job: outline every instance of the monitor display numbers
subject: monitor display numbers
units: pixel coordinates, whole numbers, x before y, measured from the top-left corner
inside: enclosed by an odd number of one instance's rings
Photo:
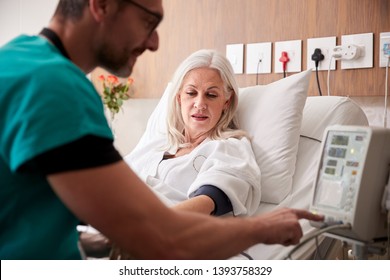
[[[331,159],[329,161],[328,159],[327,165],[330,166],[336,167],[337,165],[337,160]]]
[[[347,150],[348,149],[342,148],[331,147],[330,149],[329,147],[328,155],[331,157],[341,158],[345,158]]]
[[[327,174],[331,175],[335,175],[336,171],[336,169],[334,168],[326,167],[324,172]]]
[[[349,136],[337,135],[333,135],[332,139],[331,144],[336,145],[340,145],[347,146],[349,141]]]

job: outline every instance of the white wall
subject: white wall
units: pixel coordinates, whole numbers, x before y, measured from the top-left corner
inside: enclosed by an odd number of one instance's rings
[[[14,37],[22,33],[31,34],[37,34],[43,27],[47,25],[57,5],[58,0],[0,0],[0,46],[2,45]]]

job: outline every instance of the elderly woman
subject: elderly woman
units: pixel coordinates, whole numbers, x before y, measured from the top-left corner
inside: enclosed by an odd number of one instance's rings
[[[238,88],[230,62],[224,56],[213,50],[200,50],[189,56],[177,69],[173,79],[169,94],[169,104],[166,136],[162,145],[153,147],[148,146],[131,153],[124,159],[166,204],[182,210],[194,211],[218,216],[230,213],[234,215],[250,215],[254,213],[260,202],[260,171],[256,163],[251,144],[244,131],[240,130],[234,118],[238,102]]]

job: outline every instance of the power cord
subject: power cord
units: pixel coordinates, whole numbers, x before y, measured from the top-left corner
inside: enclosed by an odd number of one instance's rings
[[[279,59],[280,62],[282,62],[283,74],[284,79],[286,76],[287,64],[290,60],[288,56],[288,53],[284,51],[281,53],[281,57]]]
[[[327,93],[329,97],[330,95],[330,73],[332,61],[334,57],[332,56],[331,56],[328,69],[327,80]]]
[[[364,51],[364,47],[355,45],[353,44],[349,44],[351,45],[346,45],[336,46],[333,48],[333,52],[330,59],[329,64],[327,81],[328,91],[328,96],[330,96],[330,74],[332,59],[339,60],[352,60],[356,59],[360,57]]]
[[[352,225],[348,224],[336,224],[338,225],[334,225],[326,227],[317,231],[309,235],[291,250],[290,251],[285,258],[285,260],[290,259],[291,261],[292,257],[293,252],[294,253],[300,248],[307,243],[313,239],[326,232],[336,229],[350,229]]]
[[[262,60],[260,57],[257,64],[256,77],[256,85],[260,84],[258,83],[259,71],[259,67],[262,62]]]
[[[322,93],[319,80],[318,73],[319,62],[323,60],[324,60],[324,56],[321,51],[321,49],[317,48],[314,51],[314,52],[311,57],[312,60],[315,61],[316,75],[317,84],[320,97],[321,95],[322,97]]]
[[[331,56],[330,58],[328,70],[327,81],[327,88],[328,96],[330,96],[330,73],[332,62],[333,59],[338,60],[339,60],[343,57],[342,56],[339,52],[334,52]]]

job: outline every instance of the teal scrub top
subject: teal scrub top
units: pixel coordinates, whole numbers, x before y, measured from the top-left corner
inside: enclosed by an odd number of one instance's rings
[[[38,36],[30,36],[22,35],[0,48],[0,206],[0,259],[81,259],[77,244],[78,238],[76,227],[79,221],[53,192],[44,175],[32,172],[24,173],[17,170],[26,162],[38,155],[87,135],[93,135],[113,139],[105,117],[101,98],[83,72],[70,61],[62,56],[57,49],[45,39]]]

